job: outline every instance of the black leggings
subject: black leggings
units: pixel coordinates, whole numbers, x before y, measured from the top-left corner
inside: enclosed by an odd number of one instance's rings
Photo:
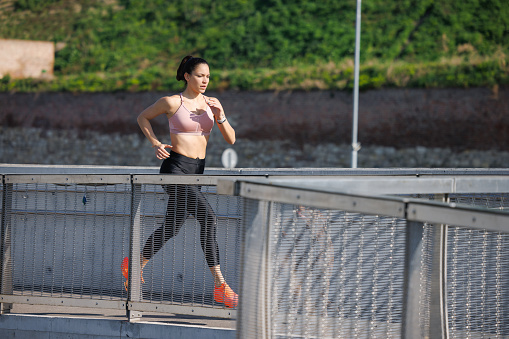
[[[147,240],[142,252],[145,259],[151,259],[163,246],[168,240],[177,235],[188,216],[192,215],[201,223],[200,239],[207,263],[210,268],[219,264],[219,251],[216,238],[217,220],[216,215],[205,197],[201,191],[201,187],[197,185],[164,185],[163,187],[169,197],[164,222],[159,228],[155,230]],[[160,173],[179,174],[202,174],[205,166],[205,159],[192,159],[172,151],[170,151],[170,157],[164,160],[160,169]]]

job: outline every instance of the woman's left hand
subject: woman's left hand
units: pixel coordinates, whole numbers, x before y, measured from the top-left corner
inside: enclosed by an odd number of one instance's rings
[[[206,101],[209,106],[210,107],[215,118],[218,120],[222,119],[224,116],[224,110],[221,104],[217,98],[207,97],[206,96]]]

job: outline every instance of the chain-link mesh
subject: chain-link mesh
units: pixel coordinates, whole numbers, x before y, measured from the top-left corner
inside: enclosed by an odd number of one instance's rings
[[[12,244],[12,286],[14,295],[104,299],[115,300],[126,296],[122,286],[122,278],[119,272],[119,263],[128,250],[128,239],[130,219],[130,185],[87,185],[21,184],[13,184],[8,200],[12,201],[8,215]]]
[[[269,286],[265,301],[259,297],[263,290],[256,287],[262,280],[250,279],[243,281],[243,291],[257,293],[250,302],[262,302],[270,305],[265,316],[259,310],[255,313],[243,306],[242,313],[250,313],[251,317],[244,317],[239,325],[242,335],[249,337],[310,338],[400,338],[402,333],[403,310],[406,220],[397,218],[270,202],[265,216],[270,230],[268,266],[263,265],[264,250],[259,251],[260,258],[246,257],[245,265],[251,269],[250,261],[256,262],[255,267],[267,270]],[[509,234],[449,226],[446,241],[446,301],[448,321],[448,335],[452,338],[503,338],[509,334],[508,307],[509,288],[504,283],[509,277],[508,265],[509,261]],[[430,328],[431,309],[438,309],[431,305],[433,282],[437,277],[437,257],[441,250],[438,243],[440,229],[435,225],[424,223],[422,227],[419,298],[419,327],[422,339],[434,331]],[[509,202],[506,194],[492,194],[474,195],[450,195],[451,202],[481,206],[491,209],[506,209]],[[263,216],[258,215],[260,207],[254,202],[254,210],[245,212],[246,219],[253,220],[256,227],[263,227]],[[434,201],[434,195],[419,196]],[[267,318],[260,322],[260,315]]]
[[[130,184],[69,184],[16,183],[1,185],[3,257],[3,294],[103,300],[122,300],[127,297],[120,268],[121,259],[129,255],[129,237],[133,204],[139,203],[141,230],[138,247],[144,256],[147,242],[161,243],[143,270],[142,298],[143,302],[223,308],[225,304],[214,302],[212,276],[206,241],[210,226],[206,221],[210,217],[216,223],[220,267],[226,282],[236,291],[259,291],[257,279],[246,279],[240,284],[240,271],[253,262],[260,262],[265,252],[249,250],[250,255],[241,265],[240,255],[253,239],[243,239],[246,225],[257,217],[270,224],[271,234],[259,235],[271,237],[267,250],[269,263],[267,295],[256,295],[253,300],[241,294],[242,313],[261,300],[267,301],[267,323],[273,337],[281,337],[399,338],[402,331],[406,223],[404,219],[383,216],[314,208],[308,206],[271,203],[264,217],[256,216],[259,211],[250,210],[242,198],[215,194],[215,186],[181,185],[174,197],[183,203],[182,208],[171,205],[168,185],[140,184],[140,196],[134,199]],[[471,229],[459,226],[448,226],[446,253],[446,300],[449,338],[500,337],[509,336],[509,269],[509,234]],[[430,297],[437,227],[424,223],[420,274],[419,325],[423,337],[430,332]],[[449,196],[449,201],[505,211],[509,206],[508,194],[458,194]],[[183,220],[179,232],[156,234],[163,224],[173,227],[178,223],[167,221],[170,214]],[[191,189],[200,193],[208,206],[205,210],[198,206],[186,192]],[[265,273],[257,271],[254,267],[251,277]]]
[[[398,338],[401,331],[402,298],[404,261],[405,221],[396,218],[319,209],[296,205],[274,204],[272,241],[274,245],[272,251],[273,283],[271,288],[273,332],[276,337],[361,338]]]
[[[4,206],[4,183],[2,182],[0,182],[0,215],[4,216],[3,212]],[[4,221],[0,219],[0,222],[4,222]]]
[[[143,269],[144,282],[142,286],[143,302],[160,303],[224,308],[225,304],[214,302],[214,279],[209,268],[219,264],[221,272],[228,285],[237,292],[239,287],[240,245],[242,200],[237,197],[217,195],[215,186],[181,185],[143,185],[141,200],[141,230],[140,248],[145,259],[150,259]],[[216,237],[218,254],[215,250]]]
[[[495,338],[501,338],[509,335],[509,305],[507,301],[509,297],[509,244],[509,234],[479,230],[475,230],[459,227],[449,227],[447,243],[447,293],[449,338],[471,338],[481,336]],[[509,208],[509,194],[470,194],[466,195],[451,195],[450,201],[493,209],[505,210]]]

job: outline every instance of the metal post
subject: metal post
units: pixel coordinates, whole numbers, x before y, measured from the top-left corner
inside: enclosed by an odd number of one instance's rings
[[[141,251],[140,239],[141,233],[141,185],[133,183],[133,176],[131,176],[131,186],[132,190],[131,194],[131,214],[130,241],[129,260],[128,299],[126,305],[127,315],[128,321],[133,321],[140,320],[142,316],[142,312],[134,311],[132,309],[132,302],[136,302],[141,301],[141,259],[140,255]]]
[[[13,295],[12,270],[11,245],[11,222],[10,220],[11,216],[13,184],[5,184],[5,176],[2,176],[3,191],[2,202],[2,210],[0,224],[1,227],[0,232],[0,285],[0,294]],[[12,303],[0,303],[0,314],[4,314],[9,313],[12,308]]]
[[[243,265],[241,281],[240,296],[240,304],[237,322],[237,338],[272,338],[271,311],[271,304],[272,302],[270,294],[271,280],[270,269],[270,220],[271,203],[266,201],[246,199],[244,205],[244,232]]]
[[[433,255],[431,273],[430,317],[429,322],[429,338],[446,339],[449,334],[449,323],[447,317],[447,225],[443,224],[434,224],[433,251]],[[435,194],[435,201],[448,202],[450,197],[446,194]]]
[[[359,86],[359,74],[360,52],[360,40],[361,18],[361,0],[357,0],[356,28],[355,56],[354,71],[354,91],[353,114],[352,143],[352,161],[351,168],[357,168],[357,153],[360,148],[360,144],[358,141],[358,108]]]
[[[430,308],[430,329],[429,338],[445,339],[448,338],[448,330],[446,276],[446,253],[447,231],[447,226],[442,224],[437,225],[433,225],[436,229],[434,233],[435,236],[433,241],[434,245],[433,253],[431,281]]]
[[[447,302],[447,235],[447,225],[443,224],[434,224],[433,254],[432,261],[431,284],[430,307],[430,329],[429,338],[445,339],[448,338],[448,325]],[[435,200],[445,202],[449,199],[447,195],[441,194],[435,194]]]
[[[403,306],[402,329],[402,338],[421,338],[420,323],[419,317],[420,311],[420,283],[422,266],[421,261],[422,251],[423,223],[419,222],[408,222],[406,230],[405,258]]]

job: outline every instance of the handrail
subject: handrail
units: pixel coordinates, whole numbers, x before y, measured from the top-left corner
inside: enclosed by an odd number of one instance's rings
[[[347,211],[354,213],[389,216],[406,221],[413,232],[411,238],[419,244],[423,223],[463,226],[472,229],[509,233],[509,213],[503,209],[496,210],[457,203],[430,201],[411,197],[420,194],[439,195],[444,197],[465,194],[487,194],[504,196],[509,193],[509,169],[487,170],[459,170],[455,171],[406,169],[377,170],[293,169],[272,170],[268,169],[210,170],[205,175],[166,175],[155,173],[130,172],[120,168],[116,173],[21,173],[1,174],[2,206],[2,268],[0,302],[3,306],[14,303],[35,303],[40,304],[125,309],[129,320],[137,319],[141,312],[174,312],[230,318],[238,316],[235,309],[218,308],[210,303],[168,303],[157,301],[153,296],[162,298],[167,286],[161,277],[160,286],[150,287],[150,299],[142,299],[144,291],[137,278],[141,274],[140,262],[131,262],[129,294],[114,294],[88,298],[75,295],[73,288],[77,288],[71,277],[63,276],[58,278],[71,284],[66,293],[55,294],[43,286],[34,295],[16,295],[11,292],[24,286],[10,277],[12,270],[11,255],[18,253],[10,247],[9,238],[16,229],[16,223],[27,227],[26,241],[30,241],[29,252],[37,253],[36,246],[54,246],[49,234],[44,233],[44,241],[32,243],[30,223],[23,223],[22,218],[34,217],[33,224],[50,214],[55,222],[55,231],[61,217],[72,227],[68,238],[78,238],[89,229],[100,237],[120,226],[131,236],[117,234],[121,242],[130,243],[128,254],[132,259],[140,250],[142,223],[148,220],[154,225],[164,217],[164,196],[163,185],[200,185],[218,209],[225,207],[221,199],[247,199],[260,202],[258,213],[272,213],[271,202]],[[244,202],[235,200],[235,208],[217,211],[218,218],[227,223],[231,221],[236,229],[247,226],[250,221],[257,221],[251,216],[247,217]],[[79,204],[82,194],[87,194],[93,199],[100,195],[111,196],[120,195],[117,200],[110,201],[104,197],[104,205]],[[415,283],[411,275],[420,270],[420,263],[414,260],[406,266],[406,283]],[[406,290],[407,307],[415,306],[416,295]],[[44,278],[44,268],[30,267],[27,274],[39,274]],[[46,205],[29,205],[40,196],[44,198]],[[87,266],[80,266],[77,273],[90,272]],[[30,204],[23,200],[23,191],[29,193]],[[176,267],[175,262],[165,262],[168,270]],[[73,251],[87,253],[83,244],[83,249],[78,246]],[[112,242],[112,238],[99,238],[104,243]],[[259,216],[267,228],[267,216]],[[269,255],[270,244],[262,252]],[[77,205],[69,210],[60,206],[57,202],[66,207]],[[241,234],[233,237],[238,241],[243,238]],[[120,218],[110,226],[111,218]],[[59,263],[60,258],[53,258],[53,263]],[[63,201],[53,198],[61,194]],[[257,232],[260,237],[270,233]],[[77,264],[71,263],[73,271]],[[415,333],[411,328],[406,333]],[[62,243],[67,239],[64,233]]]
[[[219,168],[206,168],[204,175],[232,175],[236,176],[243,175],[251,176],[298,175],[327,176],[331,175],[346,176],[363,176],[368,175],[383,176],[387,175],[400,176],[429,176],[433,175],[437,176],[444,175],[454,176],[467,175],[509,175],[509,168],[360,168],[356,169],[346,168],[335,168],[327,167],[325,168],[235,168],[231,169]],[[10,164],[0,164],[0,174],[95,174],[99,175],[110,174],[128,175],[135,174],[159,174],[159,167],[128,166],[108,166],[86,165],[32,165]]]
[[[328,210],[341,210],[349,212],[398,218],[406,220],[405,259],[403,289],[404,293],[400,334],[404,338],[430,337],[437,338],[447,338],[449,331],[447,284],[447,226],[456,226],[475,230],[509,233],[509,211],[484,208],[458,203],[441,202],[395,196],[368,195],[362,184],[366,184],[366,179],[350,179],[351,185],[345,185],[345,180],[338,179],[333,186],[328,186],[316,179],[304,179],[300,181],[280,179],[276,180],[251,180],[243,178],[232,180],[223,179],[218,181],[218,193],[236,195],[256,202],[251,209],[259,212],[252,217],[257,230],[245,238],[251,241],[245,246],[257,249],[248,254],[251,261],[255,261],[254,267],[261,267],[260,271],[271,272],[278,263],[273,261],[274,254],[272,248],[277,241],[271,235],[276,227],[266,215],[271,213],[274,203],[295,205]],[[272,319],[271,310],[283,307],[278,301],[267,297],[264,304],[257,304],[255,300],[251,300],[253,309],[241,313],[241,336],[254,339],[259,334],[268,338],[274,330],[271,321],[263,322],[262,319]],[[430,190],[438,193],[437,187],[441,187],[445,194],[436,194],[445,197],[450,193],[466,193],[469,189],[473,193],[486,193],[491,189],[499,193],[509,192],[509,177],[486,178],[459,177],[445,183],[438,180],[439,185]],[[425,224],[435,229],[433,261],[430,267],[430,281],[429,328],[420,323],[421,291],[418,287],[422,284],[422,276],[425,269],[422,257],[425,252],[423,241]],[[272,281],[278,279],[269,272],[267,277],[256,280],[256,276],[250,273],[254,269],[247,265],[242,281],[248,281],[241,294],[255,288],[254,295],[272,295]],[[380,190],[380,185],[373,189],[373,193],[395,193],[403,191],[408,194],[411,190],[400,187],[413,184],[412,180],[396,180],[401,185]],[[276,239],[292,237],[290,234],[276,235]],[[489,331],[483,327],[477,327],[471,331]],[[385,181],[385,185],[390,184],[390,180],[383,178],[378,183]],[[292,298],[292,292],[284,293],[285,297]],[[357,184],[360,193],[352,193]],[[280,225],[282,216],[274,219]],[[498,328],[498,334],[508,329]],[[345,192],[339,191],[340,186],[344,188]],[[256,284],[248,284],[253,279]],[[499,282],[497,290],[502,289]],[[501,311],[497,308],[497,317]],[[321,247],[319,251],[326,251]]]
[[[216,174],[190,175],[140,174],[132,175],[104,174],[12,174],[2,175],[6,183],[43,183],[61,185],[69,185],[73,184],[82,185],[145,184],[163,185],[161,184],[216,185],[219,180],[225,181],[240,179],[269,184],[274,186],[281,185],[288,187],[292,186],[312,189],[317,188],[334,192],[366,193],[371,195],[390,194],[426,194],[443,193],[447,194],[462,193],[509,193],[509,177],[500,174],[479,176],[467,175],[454,176],[449,174],[445,175],[431,176],[384,175],[380,177],[372,176],[350,176],[336,175],[318,176],[314,178],[310,175],[283,175],[266,173],[258,175],[246,175]]]
[[[236,195],[246,198],[279,202],[284,203],[293,203],[320,208],[329,208],[361,213],[381,214],[413,221],[454,225],[453,220],[458,221],[459,225],[477,229],[484,229],[499,232],[509,233],[509,211],[488,209],[459,203],[453,203],[441,202],[395,196],[368,195],[364,193],[352,193],[350,187],[344,192],[338,191],[332,192],[335,188],[323,189],[322,187],[313,189],[309,188],[313,180],[304,180],[300,188],[295,186],[294,181],[267,181],[240,179],[231,180],[225,179],[220,179],[217,184],[219,194]],[[496,187],[499,192],[509,193],[509,178],[500,178],[494,186],[488,184],[484,186],[480,184],[483,180],[475,180],[476,184],[471,187],[476,189],[467,193],[485,193],[491,188]],[[465,193],[464,188],[460,192],[445,190],[450,185],[446,184],[441,186],[442,190],[432,189],[433,193]],[[395,194],[398,189],[404,190],[406,194],[410,194],[409,189],[398,187],[389,187],[385,194]],[[335,186],[340,188],[342,180],[338,180],[339,185]],[[366,192],[362,187],[359,192]],[[391,185],[391,180],[385,182]],[[409,185],[409,181],[403,183]],[[419,184],[417,188],[423,188]],[[413,194],[419,193],[413,190]],[[285,182],[290,184],[284,186]]]

